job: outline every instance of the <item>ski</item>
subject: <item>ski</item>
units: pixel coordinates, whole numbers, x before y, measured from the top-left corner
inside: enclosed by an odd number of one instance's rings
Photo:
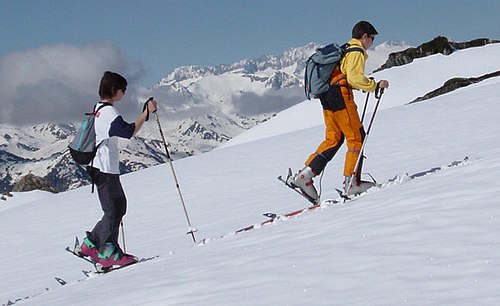
[[[82,270],[82,272],[85,276],[87,278],[79,280],[75,282],[80,282],[84,281],[89,278],[90,278],[94,275],[106,274],[107,273],[118,270],[138,264],[143,262],[150,261],[159,257],[161,256],[157,255],[155,256],[144,258],[142,258],[138,260],[137,261],[127,265],[118,266],[114,266],[106,268],[103,268],[100,264],[93,261],[92,262],[94,265],[95,269],[94,271],[88,270]],[[65,286],[68,282],[62,278],[58,277],[54,277],[54,278],[61,286]],[[92,260],[87,260],[85,257],[84,259],[90,262]]]
[[[288,171],[286,179],[284,179],[280,174],[277,179],[293,190],[306,199],[311,203],[314,205],[318,205],[317,201],[301,191],[300,189],[291,183],[291,178],[292,180],[293,176],[291,168],[289,168]]]
[[[272,213],[264,213],[263,215],[267,217],[268,219],[262,222],[245,227],[237,230],[228,234],[220,236],[218,239],[222,239],[226,237],[253,230],[272,223],[277,221],[283,219],[290,217],[297,216],[308,211],[312,211],[320,208],[322,206],[319,204],[314,204],[310,206],[293,212],[288,213],[285,215],[280,215]],[[200,241],[197,245],[204,245],[215,239],[209,239],[205,238]]]
[[[464,159],[454,161],[444,166],[439,167],[435,167],[425,171],[419,172],[413,174],[408,176],[410,180],[431,174],[442,170],[446,168],[450,168],[461,165],[469,161],[469,157],[466,156]]]
[[[75,282],[81,282],[86,280],[90,278],[95,275],[105,274],[114,271],[129,267],[136,264],[145,262],[153,260],[160,257],[159,255],[138,259],[137,261],[127,265],[119,266],[115,266],[104,268],[98,263],[94,262],[94,261],[84,257],[81,257],[70,250],[68,251],[78,257],[83,259],[94,265],[94,271],[90,270],[81,270],[84,275],[85,275],[85,279],[76,280]],[[69,283],[62,278],[57,276],[53,278],[62,286],[64,286]],[[69,247],[65,249],[69,250]]]
[[[96,272],[82,270],[83,273],[88,277],[93,274],[102,274],[121,269],[135,264],[144,262],[152,260],[159,257],[159,255],[154,256],[150,257],[140,258],[140,259],[136,257],[136,261],[126,265],[119,265],[108,267],[103,267],[101,263],[97,262],[90,258],[81,254],[79,250],[81,249],[78,237],[75,237],[75,244],[72,251],[71,247],[66,247],[65,250],[73,255],[90,263],[94,266]],[[65,285],[61,281],[62,279],[56,277],[56,281],[58,281],[61,285]]]
[[[279,215],[272,213],[264,213],[263,215],[269,218],[269,219],[264,221],[259,224],[256,224],[245,227],[238,230],[234,233],[239,233],[251,230],[258,227],[264,226],[264,225],[272,223],[280,219],[291,217],[304,213],[307,211],[315,210],[321,207],[321,205],[319,204],[314,204],[314,205],[283,215]]]
[[[126,265],[121,265],[113,266],[105,268],[99,263],[95,263],[96,269],[96,274],[103,274],[129,267],[136,264],[145,262],[150,261],[159,257],[159,254],[155,256],[142,258],[136,260],[136,261]]]
[[[340,198],[341,198],[345,201],[351,201],[355,199],[368,193],[371,189],[378,190],[382,189],[392,184],[398,184],[418,178],[425,176],[450,168],[458,166],[464,164],[470,160],[466,155],[463,160],[457,160],[453,161],[448,164],[438,167],[434,167],[427,170],[422,171],[411,174],[411,175],[407,173],[403,175],[397,175],[390,179],[384,183],[379,185],[377,182],[375,186],[362,193],[350,196],[345,195],[343,191],[337,188],[335,189],[339,194]]]

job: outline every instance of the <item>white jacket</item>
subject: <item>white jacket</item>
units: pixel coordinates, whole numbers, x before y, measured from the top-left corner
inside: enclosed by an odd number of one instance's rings
[[[93,161],[93,166],[102,172],[112,174],[120,174],[119,167],[119,161],[118,138],[125,138],[129,139],[134,135],[135,123],[129,123],[125,122],[114,106],[110,104],[109,105],[100,109],[95,118],[96,144],[101,143],[98,148],[96,155]],[[104,103],[100,101],[95,108],[96,109]]]

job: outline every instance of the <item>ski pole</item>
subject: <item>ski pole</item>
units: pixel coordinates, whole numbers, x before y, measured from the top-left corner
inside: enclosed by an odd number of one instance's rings
[[[361,119],[361,123],[363,123],[366,111],[369,98],[370,94],[368,91],[367,93],[364,105]]]
[[[366,113],[368,103],[370,94],[370,92],[367,92],[365,101],[364,105],[361,119],[361,123],[363,124],[365,115]],[[363,163],[363,158],[365,158],[366,157],[362,156],[358,166],[359,169],[356,168],[357,178],[360,179],[360,175]]]
[[[357,159],[354,169],[357,169],[360,163],[368,138],[370,132],[374,121],[375,116],[377,112],[380,102],[382,96],[384,92],[384,88],[381,88],[379,93],[375,92],[375,97],[377,100],[375,107],[368,126],[362,146],[360,150],[360,153]],[[355,171],[351,176],[347,189],[345,193],[347,195],[352,185],[352,181],[355,175],[357,175]]]
[[[367,92],[367,93],[364,105],[362,114],[361,123],[363,123],[366,112],[367,107],[369,99],[370,93],[371,92]],[[369,78],[372,80],[374,80],[374,78],[372,77]]]
[[[123,219],[120,224],[121,224],[121,230],[122,238],[123,252],[126,253],[126,249],[125,238],[124,230]]]
[[[168,145],[165,139],[161,126],[157,112],[156,110],[154,113],[160,133],[167,157],[173,176],[175,183],[180,199],[189,228],[189,231],[186,233],[191,235],[194,243],[196,243],[194,232],[197,230],[193,228],[189,217],[185,203],[180,187],[175,170],[173,164],[173,162],[168,149]],[[145,102],[147,103],[153,99],[153,97],[151,97]]]

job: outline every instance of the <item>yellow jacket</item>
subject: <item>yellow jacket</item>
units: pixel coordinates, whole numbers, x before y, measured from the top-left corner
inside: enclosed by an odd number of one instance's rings
[[[377,85],[375,81],[366,77],[364,73],[365,67],[365,62],[368,57],[368,55],[362,44],[358,39],[352,38],[348,43],[350,48],[354,47],[358,47],[364,50],[364,54],[355,51],[347,53],[342,60],[340,70],[342,74],[346,75],[348,84],[355,89],[363,90],[369,92],[374,92]]]

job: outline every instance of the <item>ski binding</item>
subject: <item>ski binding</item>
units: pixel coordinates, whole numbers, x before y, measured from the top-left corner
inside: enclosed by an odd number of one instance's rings
[[[286,179],[285,179],[281,176],[282,175],[278,176],[278,180],[285,184],[285,185],[293,190],[309,201],[310,203],[315,204],[319,204],[319,201],[317,201],[301,191],[298,187],[293,184],[293,176],[291,168],[289,168],[288,171]]]

